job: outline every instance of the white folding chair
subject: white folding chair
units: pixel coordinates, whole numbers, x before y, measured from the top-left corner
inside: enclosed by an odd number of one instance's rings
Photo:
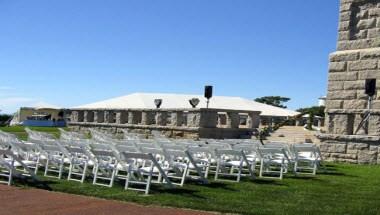
[[[50,143],[46,144],[41,144],[39,145],[42,150],[42,153],[46,156],[46,160],[44,176],[46,177],[57,178],[61,180],[64,169],[65,162],[69,164],[69,155],[67,151],[63,147],[56,143]]]
[[[69,145],[65,147],[70,156],[70,163],[68,176],[67,180],[76,181],[80,181],[78,182],[84,183],[89,165],[95,163],[91,160],[95,160],[94,159],[88,150],[84,147]],[[79,175],[80,179],[77,179]]]
[[[217,166],[215,174],[215,180],[220,180],[219,177],[220,175],[225,176],[233,176],[237,177],[236,182],[240,182],[241,176],[243,176],[247,175],[247,174],[243,174],[243,169],[245,166],[249,173],[248,174],[249,175],[254,179],[255,176],[253,170],[254,172],[254,167],[252,167],[252,165],[247,159],[243,151],[239,151],[222,149],[218,149],[216,150],[217,162]],[[235,173],[235,170],[237,170],[237,173]]]
[[[216,158],[214,149],[211,149],[207,147],[190,147],[186,152],[188,153],[191,158],[193,158],[194,162],[201,172],[203,177],[207,180],[210,170],[211,166],[215,166],[215,170],[216,168],[217,160]],[[190,168],[188,172],[189,176],[190,175],[195,172],[199,175],[199,174],[192,169]]]
[[[169,168],[166,173],[168,177],[168,178],[172,179],[172,183],[179,186],[184,186],[185,181],[187,177],[190,177],[194,179],[200,179],[203,183],[207,183],[207,181],[199,168],[197,164],[192,157],[191,154],[186,151],[182,150],[170,149],[164,149],[165,153],[165,157],[169,163]],[[189,174],[190,169],[197,173],[196,177]],[[173,182],[177,180],[181,181],[179,183],[175,182]]]
[[[28,176],[37,181],[38,181],[37,177],[32,170],[29,169],[27,165],[25,165],[21,159],[10,150],[0,150],[0,183],[10,185],[12,184],[12,180],[14,176],[19,177],[24,176]],[[20,172],[15,168],[19,166],[23,168],[23,171]],[[6,178],[5,180],[1,180],[1,178]]]
[[[93,174],[94,172],[93,184],[96,185],[104,186],[108,187],[112,187],[113,185],[118,168],[119,160],[120,158],[115,149],[110,146],[111,145],[97,144],[91,144],[91,152],[94,156],[95,163],[94,165]],[[97,182],[100,180],[105,181],[109,181],[109,183],[103,183]]]
[[[276,178],[283,179],[283,175],[287,172],[288,165],[290,161],[286,152],[285,153],[285,149],[280,147],[274,148],[261,147],[259,150],[260,155],[261,159],[260,170],[260,177],[263,178]],[[264,176],[264,174],[276,174],[280,175],[278,177],[270,176]]]
[[[125,190],[143,191],[147,196],[149,193],[153,175],[159,173],[166,183],[172,188],[172,184],[165,172],[157,161],[154,155],[150,153],[146,154],[147,153],[130,153],[124,152],[121,154],[123,160],[128,163],[128,174],[125,185]],[[130,187],[134,185],[145,185],[144,189],[134,187]]]
[[[316,175],[317,170],[319,161],[320,161],[319,158],[317,146],[310,144],[296,144],[292,146],[293,151],[295,155],[294,167],[294,171],[296,175],[301,174],[307,174]]]

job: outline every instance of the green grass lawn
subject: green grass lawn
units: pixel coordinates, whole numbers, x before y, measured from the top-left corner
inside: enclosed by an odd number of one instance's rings
[[[328,164],[325,170],[321,170],[316,178],[304,176],[296,177],[289,175],[282,181],[264,180],[246,180],[240,183],[215,182],[211,179],[209,185],[202,185],[194,183],[187,183],[184,188],[168,189],[161,186],[153,186],[151,195],[147,196],[131,191],[123,191],[124,181],[117,181],[113,188],[109,188],[92,185],[89,178],[85,184],[44,178],[51,190],[55,191],[129,202],[134,202],[145,205],[153,205],[195,209],[198,210],[215,211],[223,213],[244,214],[266,214],[271,215],[280,214],[299,215],[310,214],[346,214],[360,214],[371,215],[380,214],[380,166],[367,166],[343,164]],[[21,187],[26,185],[17,184]]]
[[[270,215],[283,214],[295,215],[314,214],[322,215],[331,214],[343,215],[360,214],[371,215],[380,214],[380,166],[371,166],[328,163],[325,169],[320,170],[316,177],[301,176],[297,177],[288,174],[283,181],[271,180],[244,180],[240,183],[215,182],[211,179],[209,185],[200,185],[196,183],[186,183],[185,188],[168,189],[161,186],[153,186],[150,197],[131,191],[124,191],[124,180],[116,181],[114,188],[109,188],[92,185],[89,177],[84,185],[77,182],[69,182],[65,180],[56,180],[39,176],[42,180],[46,182],[50,190],[62,192],[137,203],[147,205],[153,205],[164,206],[238,214],[266,214]],[[23,127],[0,127],[1,130],[13,133],[26,140],[26,134]],[[31,129],[59,135],[58,128],[33,127]],[[29,187],[35,187],[40,185],[32,184],[25,185],[25,182],[16,182],[16,186]]]
[[[21,126],[12,126],[10,127],[0,127],[0,130],[11,133],[17,135],[17,137],[23,140],[26,140],[27,138],[27,134],[25,131],[25,127]],[[32,130],[43,132],[46,132],[52,134],[57,137],[59,137],[60,133],[57,127],[28,127]]]

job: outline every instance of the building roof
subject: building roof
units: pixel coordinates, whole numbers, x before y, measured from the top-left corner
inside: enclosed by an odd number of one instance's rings
[[[36,104],[32,105],[33,108],[37,110],[46,109],[50,109],[57,110],[62,109],[61,107],[51,104],[44,102],[37,102],[39,103],[34,103]]]
[[[200,102],[197,108],[206,108],[206,99],[201,95],[172,94],[152,93],[135,93],[128,95],[106,100],[84,105],[73,107],[73,109],[124,109],[128,108],[135,109],[152,109],[156,108],[154,101],[156,99],[161,99],[163,100],[161,108],[175,109],[190,108],[189,100],[193,98],[198,98]],[[261,111],[261,115],[266,116],[293,116],[299,114],[298,112],[287,109],[280,108],[264,104],[251,100],[238,97],[214,96],[210,101],[209,108],[238,110],[255,111]]]

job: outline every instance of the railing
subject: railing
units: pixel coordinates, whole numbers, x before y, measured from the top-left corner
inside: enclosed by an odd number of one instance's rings
[[[251,130],[259,127],[260,122],[259,111],[244,111],[236,110],[214,109],[198,109],[193,109],[111,109],[72,109],[69,125],[86,126],[110,126],[126,128],[138,128],[145,129],[154,128],[176,130],[191,130],[196,131],[203,128],[210,129],[247,129]]]

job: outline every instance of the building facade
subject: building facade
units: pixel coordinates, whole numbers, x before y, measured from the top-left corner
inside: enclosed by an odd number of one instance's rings
[[[330,55],[328,93],[326,104],[326,133],[319,136],[322,142],[321,151],[327,160],[342,161],[353,163],[380,164],[380,150],[379,146],[380,140],[380,94],[377,93],[372,97],[373,101],[369,101],[369,97],[366,93],[366,82],[371,79],[377,79],[377,84],[376,93],[380,85],[380,0],[341,0],[340,7],[339,34],[338,33],[337,51]],[[369,114],[368,120],[363,119]],[[368,109],[369,102],[371,107]]]

